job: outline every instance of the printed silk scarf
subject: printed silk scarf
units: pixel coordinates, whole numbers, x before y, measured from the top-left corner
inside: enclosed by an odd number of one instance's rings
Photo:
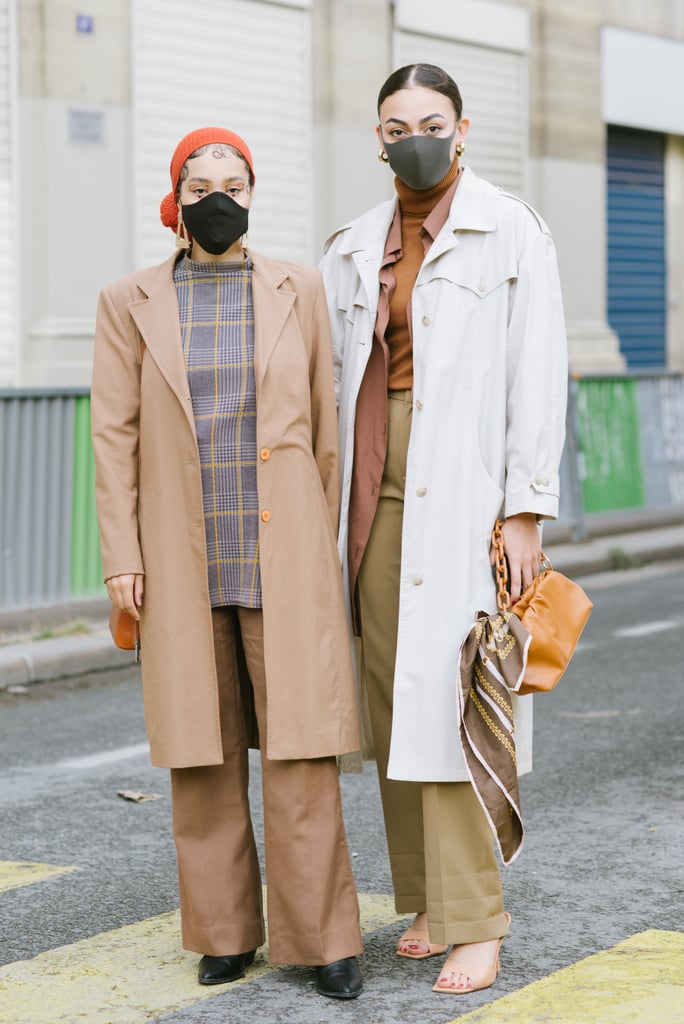
[[[490,615],[480,611],[462,645],[459,660],[460,738],[472,784],[495,836],[503,862],[508,865],[516,858],[522,847],[524,833],[520,809],[513,713],[510,691],[516,689],[524,676],[531,637],[517,616],[508,612]]]

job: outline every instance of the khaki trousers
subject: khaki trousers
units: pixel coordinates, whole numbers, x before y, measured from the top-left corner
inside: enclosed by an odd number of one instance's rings
[[[388,449],[376,515],[359,573],[358,592],[363,661],[397,912],[401,914],[427,912],[432,943],[457,944],[495,939],[509,931],[504,915],[501,882],[490,829],[470,783],[406,782],[386,779],[392,724],[393,685],[398,621],[402,522],[408,441],[411,422],[412,394],[404,391],[388,393]]]
[[[222,956],[250,951],[262,945],[265,939],[261,878],[248,801],[248,750],[243,721],[237,659],[237,629],[240,633],[253,687],[261,747],[268,924],[271,962],[286,964],[321,965],[362,952],[357,895],[346,844],[336,758],[278,761],[266,759],[266,688],[261,610],[228,607],[213,610],[214,639],[220,691],[220,710],[224,758],[222,765],[172,770],[173,825],[178,861],[183,946],[198,953]]]

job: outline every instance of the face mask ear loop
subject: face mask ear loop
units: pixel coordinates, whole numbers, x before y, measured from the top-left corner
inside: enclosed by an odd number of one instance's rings
[[[181,205],[179,202],[178,207],[178,214],[176,234],[176,249],[180,251],[190,249],[192,244],[184,224],[182,217],[182,212]]]

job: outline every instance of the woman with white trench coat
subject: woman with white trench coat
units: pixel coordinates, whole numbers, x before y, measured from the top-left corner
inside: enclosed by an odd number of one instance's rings
[[[491,832],[471,785],[459,742],[458,663],[460,646],[479,609],[493,610],[496,599],[489,546],[493,524],[501,517],[514,602],[538,572],[541,555],[539,521],[557,517],[567,384],[564,319],[554,245],[544,221],[526,203],[482,180],[460,162],[468,129],[457,84],[441,68],[419,63],[395,71],[381,89],[378,101],[380,156],[394,170],[397,195],[339,229],[327,242],[321,263],[331,319],[339,412],[342,503],[339,534],[350,618],[361,643],[361,667],[377,759],[397,912],[417,916],[397,946],[398,955],[418,960],[450,951],[434,990],[459,994],[490,986],[499,971],[499,947],[509,927]],[[518,774],[531,770],[532,699],[513,697]]]

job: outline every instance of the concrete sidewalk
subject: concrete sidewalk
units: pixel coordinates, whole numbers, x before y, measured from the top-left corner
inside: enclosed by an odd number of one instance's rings
[[[117,650],[111,641],[105,615],[106,604],[97,600],[90,606],[81,604],[78,631],[49,636],[45,639],[31,639],[38,631],[35,626],[41,622],[41,609],[26,613],[25,622],[17,612],[4,616],[0,611],[0,634],[4,635],[6,641],[0,644],[0,690],[19,692],[28,685],[135,665],[133,653]],[[581,577],[592,573],[632,568],[642,564],[684,558],[684,524],[595,537],[580,543],[554,543],[552,533],[545,545],[545,553],[556,569],[573,578]]]

